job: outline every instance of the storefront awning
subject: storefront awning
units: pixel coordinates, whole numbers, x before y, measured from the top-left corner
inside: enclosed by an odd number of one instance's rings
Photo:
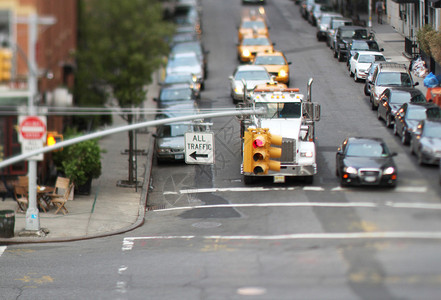
[[[391,0],[394,2],[400,4],[405,4],[409,3],[418,4],[419,0]]]

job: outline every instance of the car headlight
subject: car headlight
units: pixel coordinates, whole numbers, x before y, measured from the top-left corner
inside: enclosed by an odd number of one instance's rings
[[[234,90],[235,92],[235,93],[239,94],[243,93],[243,86],[236,86]]]
[[[159,148],[158,151],[159,153],[164,154],[170,153],[172,152],[170,148]]]
[[[394,167],[389,167],[385,169],[383,173],[385,175],[390,175],[394,173],[395,173],[395,171]]]
[[[249,50],[247,49],[246,49],[242,51],[242,56],[245,57],[249,57],[251,54]]]
[[[302,157],[306,157],[310,158],[313,157],[313,152],[311,151],[303,151],[305,152],[300,152],[300,156]]]
[[[283,77],[287,76],[287,72],[284,70],[280,70],[278,75],[279,77]]]
[[[352,174],[357,174],[358,172],[356,168],[352,167],[345,167],[344,170],[345,173]]]

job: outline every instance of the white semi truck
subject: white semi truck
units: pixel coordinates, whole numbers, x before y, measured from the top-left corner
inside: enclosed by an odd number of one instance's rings
[[[246,184],[252,183],[257,176],[269,176],[273,177],[273,182],[285,182],[286,177],[303,177],[306,183],[313,183],[313,177],[317,172],[315,134],[315,122],[320,120],[320,105],[316,103],[311,102],[311,88],[313,80],[312,78],[308,81],[307,90],[307,97],[300,93],[298,88],[283,88],[270,84],[256,87],[251,95],[247,95],[246,100],[242,106],[264,109],[265,113],[260,115],[245,116],[240,118],[241,128],[242,150],[246,149],[249,153],[247,146],[244,141],[249,138],[248,132],[255,132],[255,129],[268,129],[270,135],[282,136],[281,154],[280,158],[270,158],[280,162],[280,168],[266,169],[262,172],[262,168],[249,168],[248,157],[243,156],[243,162],[245,161],[245,170],[242,162],[241,170]]]

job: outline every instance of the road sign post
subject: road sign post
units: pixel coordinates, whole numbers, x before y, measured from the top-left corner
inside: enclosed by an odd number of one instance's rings
[[[214,164],[214,134],[211,132],[185,132],[185,162],[188,164]]]

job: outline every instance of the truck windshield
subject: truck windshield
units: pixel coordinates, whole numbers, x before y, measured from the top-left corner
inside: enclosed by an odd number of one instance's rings
[[[261,117],[265,118],[300,118],[301,116],[301,104],[300,102],[290,103],[266,103],[258,102],[260,103],[256,103],[256,108],[263,108],[266,110],[266,114],[265,114]]]

